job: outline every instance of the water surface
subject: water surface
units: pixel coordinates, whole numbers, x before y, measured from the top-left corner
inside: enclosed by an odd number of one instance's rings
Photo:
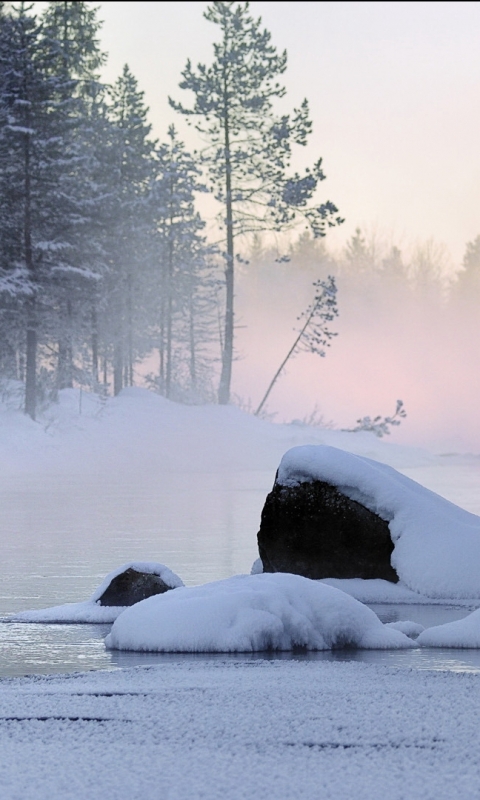
[[[233,473],[192,473],[130,476],[128,480],[120,477],[24,476],[3,480],[0,493],[2,544],[0,618],[9,613],[87,599],[109,571],[128,561],[159,561],[178,573],[188,586],[248,572],[257,555],[256,538],[263,503],[275,477],[270,472],[250,471]],[[160,663],[165,660],[196,658],[191,656],[108,652],[103,644],[109,625],[40,625],[0,623],[0,675],[22,675],[96,669],[111,669],[140,664]],[[304,658],[322,660],[350,660],[420,669],[480,670],[480,650],[417,649],[404,651],[345,651],[297,654],[255,654],[240,658]],[[373,607],[383,621],[414,620],[426,627],[464,617],[470,609],[438,606],[387,605]],[[471,487],[478,486],[478,464],[470,473],[467,466],[456,472],[454,466],[445,470],[451,499],[462,497],[470,511],[477,510],[478,498]],[[432,489],[442,471],[425,476]],[[240,656],[201,656],[197,658],[236,658]]]

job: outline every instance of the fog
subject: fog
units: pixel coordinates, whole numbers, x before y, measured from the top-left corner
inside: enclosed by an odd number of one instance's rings
[[[337,274],[339,317],[331,326],[338,333],[323,359],[314,354],[300,353],[290,360],[268,399],[267,411],[273,413],[275,421],[303,420],[340,428],[352,428],[359,417],[394,414],[396,399],[403,400],[408,415],[398,427],[391,428],[390,441],[429,447],[438,452],[480,452],[477,403],[480,387],[476,356],[480,334],[475,300],[468,294],[454,273],[436,274],[433,262],[423,276],[408,273],[412,263],[396,274],[383,265],[346,263],[342,259],[329,263],[319,248],[318,257],[295,253],[288,264],[275,263],[273,253],[262,262],[253,262],[245,268],[238,281],[238,319],[237,340],[239,357],[235,365],[234,390],[246,406],[256,408],[275,372],[294,340],[298,316],[313,298],[312,281],[329,273]],[[437,267],[442,268],[441,250],[436,250]]]
[[[285,78],[288,110],[306,95],[311,105],[314,128],[309,145],[300,155],[300,166],[321,154],[327,176],[321,197],[333,199],[347,220],[327,236],[327,247],[339,254],[358,225],[396,232],[400,241],[432,243],[438,249],[446,246],[447,276],[440,291],[444,295],[461,267],[466,244],[478,235],[479,165],[476,132],[479,107],[477,35],[480,7],[471,3],[274,3],[252,2],[252,15],[261,15],[278,49],[287,48],[289,60]],[[403,399],[408,416],[390,437],[392,441],[426,445],[441,451],[478,451],[480,447],[476,401],[479,391],[477,359],[479,331],[474,310],[449,296],[432,298],[430,289],[363,275],[357,282],[340,275],[338,335],[324,359],[303,353],[291,360],[269,398],[268,407],[277,421],[315,417],[342,427],[351,427],[359,417],[393,414],[397,398]],[[187,58],[209,63],[215,30],[203,17],[200,3],[103,3],[99,9],[104,22],[102,38],[110,55],[106,75],[112,80],[127,60],[144,88],[155,132],[161,137],[172,120],[196,147],[199,141],[167,105],[168,93],[180,100],[179,77]],[[262,267],[261,275],[254,260],[237,278],[236,350],[233,390],[244,407],[255,408],[293,339],[296,318],[309,302],[311,282],[329,271],[315,261]]]

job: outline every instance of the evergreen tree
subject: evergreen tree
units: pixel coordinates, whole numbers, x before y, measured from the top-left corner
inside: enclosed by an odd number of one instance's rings
[[[66,128],[61,150],[68,161],[68,169],[63,169],[61,177],[59,210],[62,220],[62,233],[65,243],[63,258],[55,267],[56,301],[55,327],[57,332],[57,389],[73,386],[74,375],[83,382],[95,383],[96,375],[84,376],[75,370],[74,357],[81,350],[86,331],[93,323],[91,310],[97,284],[103,275],[104,267],[98,240],[97,221],[103,198],[101,188],[97,180],[95,144],[92,129],[97,116],[96,109],[105,89],[99,82],[98,71],[106,59],[99,47],[97,11],[83,2],[51,2],[42,19],[42,39],[51,52],[49,69],[52,80],[62,79],[57,99],[56,116],[64,118]]]
[[[95,81],[92,71],[101,61],[99,53],[94,58],[92,41],[98,27],[84,3],[51,3],[41,25],[21,3],[3,22],[1,41],[0,128],[0,180],[3,200],[2,217],[2,263],[9,271],[7,288],[14,286],[17,299],[17,320],[22,320],[26,328],[25,383],[25,411],[35,419],[39,389],[37,380],[39,348],[41,360],[56,352],[57,388],[72,384],[74,320],[79,292],[92,276],[92,262],[85,268],[89,253],[87,233],[92,216],[92,198],[87,187],[86,153],[85,148],[88,113],[87,97]],[[86,34],[88,26],[78,24],[81,19],[89,21],[89,40]],[[52,348],[52,339],[57,341],[56,351]]]
[[[288,175],[292,144],[305,145],[311,129],[307,100],[292,115],[274,116],[273,101],[286,93],[277,80],[286,69],[287,53],[279,54],[271,43],[270,33],[262,28],[260,19],[254,20],[248,13],[249,3],[213,2],[205,13],[205,17],[220,28],[221,39],[214,47],[214,59],[210,67],[200,64],[195,70],[188,61],[179,87],[194,92],[194,105],[190,109],[170,99],[173,108],[195,120],[195,127],[209,143],[202,155],[216,198],[223,206],[221,217],[226,230],[225,274],[226,298],[225,323],[219,398],[220,403],[229,403],[233,353],[234,325],[234,289],[235,237],[241,234],[273,229],[281,230],[302,220],[311,228],[314,236],[323,236],[327,225],[340,223],[336,207],[329,202],[317,206],[313,200],[318,183],[325,178],[320,160],[302,176],[298,174]]]
[[[480,235],[467,244],[462,264],[463,269],[459,273],[455,291],[459,299],[466,300],[478,307],[480,295]]]

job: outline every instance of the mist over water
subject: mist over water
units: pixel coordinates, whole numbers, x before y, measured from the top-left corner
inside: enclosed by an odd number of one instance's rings
[[[397,398],[403,400],[408,415],[398,427],[392,427],[389,441],[426,447],[438,452],[480,452],[477,401],[480,385],[477,357],[480,333],[474,298],[456,285],[454,272],[447,276],[430,273],[410,275],[380,268],[351,266],[344,271],[324,257],[301,259],[294,256],[289,264],[277,264],[273,258],[251,262],[239,277],[237,284],[237,343],[239,358],[234,367],[234,390],[244,403],[255,409],[275,372],[294,340],[298,316],[313,298],[312,281],[333,271],[337,278],[339,317],[331,327],[338,332],[324,358],[303,351],[291,359],[269,397],[267,411],[275,414],[274,421],[302,420],[318,422],[340,428],[352,428],[358,418],[393,415]]]

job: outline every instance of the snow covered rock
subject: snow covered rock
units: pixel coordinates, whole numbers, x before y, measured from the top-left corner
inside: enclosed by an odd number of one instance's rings
[[[112,579],[108,586],[96,602],[102,606],[130,606],[143,600],[148,597],[163,593],[175,587],[168,584],[157,574],[136,569],[132,567],[128,567],[127,569],[114,577]]]
[[[274,490],[280,494],[284,490],[296,492],[303,484],[308,484],[304,495],[309,499],[308,486],[317,481],[331,485],[342,495],[363,507],[387,524],[393,547],[391,565],[400,580],[401,585],[424,596],[448,599],[480,599],[480,517],[464,510],[406,477],[387,465],[328,446],[304,446],[292,448],[283,457],[278,470]],[[303,516],[309,517],[301,508],[289,508],[288,524],[294,533],[284,526],[289,539],[300,538],[304,527]],[[264,546],[263,519],[259,538],[260,555],[270,559],[270,568],[277,568],[272,551]],[[348,539],[342,543],[343,551],[355,552],[356,544]],[[319,513],[317,535],[320,549],[323,544]],[[274,534],[269,533],[265,540],[269,547]],[[307,548],[304,564],[308,564],[310,553]],[[279,568],[287,567],[280,562]]]
[[[163,564],[152,562],[129,562],[108,574],[88,601],[70,603],[43,609],[36,609],[20,612],[9,617],[10,621],[32,623],[109,623],[114,621],[124,609],[150,596],[156,595],[184,585],[179,577]]]
[[[263,565],[263,572],[288,572],[315,579],[332,578],[382,579],[397,583],[398,577],[390,562],[393,546],[387,522],[364,506],[341,493],[337,488],[324,481],[313,480],[286,486],[276,482],[266,499],[262,513],[258,541],[259,552]]]
[[[352,647],[370,649],[405,648],[414,646],[413,641],[399,631],[385,627],[373,611],[338,589],[299,576],[279,573],[239,576],[201,586],[184,588],[147,599],[127,609],[118,617],[105,641],[107,648],[124,650],[170,652],[248,652],[302,648],[309,650],[322,650]]]

